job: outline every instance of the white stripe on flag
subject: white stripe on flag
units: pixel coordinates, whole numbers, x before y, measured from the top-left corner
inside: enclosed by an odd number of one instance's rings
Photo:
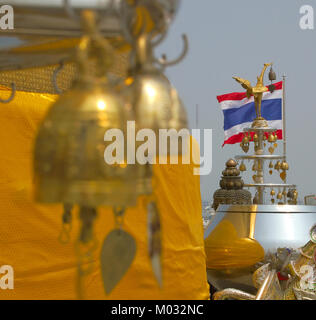
[[[252,122],[247,122],[240,124],[233,127],[229,129],[224,131],[225,137],[225,141],[231,137],[240,133],[246,128],[251,128]],[[271,121],[267,121],[269,126],[269,127],[274,128],[277,130],[283,130],[283,121],[281,120],[273,120]]]
[[[235,108],[239,108],[246,104],[253,102],[254,102],[254,98],[253,95],[250,99],[246,98],[245,98],[241,100],[225,100],[220,103],[221,109],[224,110]],[[277,90],[272,93],[270,92],[265,92],[263,95],[263,100],[282,99],[282,89],[278,90]]]

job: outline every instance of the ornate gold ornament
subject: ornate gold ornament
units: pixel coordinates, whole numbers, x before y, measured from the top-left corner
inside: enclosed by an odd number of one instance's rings
[[[268,91],[267,87],[265,85],[264,87],[263,79],[266,69],[272,64],[270,63],[266,63],[259,77],[257,77],[257,83],[255,87],[252,87],[250,81],[237,77],[233,77],[237,82],[241,84],[243,88],[247,90],[247,96],[248,100],[253,94],[254,98],[256,111],[256,117],[253,122],[252,126],[253,128],[257,128],[268,127],[268,124],[266,120],[262,117],[261,112],[261,108],[263,93]]]

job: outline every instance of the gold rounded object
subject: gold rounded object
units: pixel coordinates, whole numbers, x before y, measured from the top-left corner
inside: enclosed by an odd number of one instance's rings
[[[289,166],[287,162],[285,161],[284,160],[281,164],[281,169],[285,171],[285,170],[289,170]]]
[[[184,107],[176,91],[172,86],[169,81],[159,68],[154,63],[156,60],[153,55],[153,46],[150,39],[147,35],[140,35],[135,43],[135,60],[132,65],[131,76],[126,84],[124,94],[129,105],[134,111],[137,125],[137,129],[153,129],[157,135],[160,129],[174,129],[179,130],[187,128],[188,124],[186,112]]]
[[[297,200],[298,196],[298,194],[297,190],[294,190],[293,195],[293,199],[296,200]]]
[[[277,197],[278,200],[281,200],[283,197],[282,192],[278,192]]]
[[[258,142],[259,138],[257,134],[254,134],[253,139],[254,142]]]
[[[231,168],[235,168],[237,166],[237,162],[233,159],[229,159],[226,163],[226,167]]]
[[[283,171],[280,173],[280,177],[284,182],[286,179],[286,175],[287,177],[286,172],[287,171]]]
[[[268,142],[273,143],[274,141],[274,135],[272,134],[270,134],[268,138]]]
[[[119,97],[110,89],[95,83],[91,84],[78,83],[74,88],[60,97],[49,111],[40,128],[35,144],[35,156],[34,160],[35,174],[35,197],[37,201],[47,203],[74,203],[89,206],[126,204],[127,205],[134,205],[136,200],[135,191],[138,187],[143,190],[144,181],[139,177],[145,177],[147,188],[151,191],[151,175],[140,165],[127,165],[123,157],[118,163],[108,164],[105,151],[112,142],[104,142],[105,133],[110,129],[119,129],[125,132],[127,111],[124,104]],[[121,149],[125,151],[124,144]]]
[[[278,139],[278,137],[276,133],[274,135],[274,141],[275,143]]]
[[[167,79],[162,75],[157,72],[153,73],[143,73],[136,75],[132,84],[127,89],[127,100],[135,111],[135,115],[138,129],[153,129],[156,133],[160,129],[169,129],[172,118],[172,110],[171,106],[173,105],[172,89]]]
[[[281,167],[281,162],[279,161],[277,161],[274,167],[275,170],[279,171]]]
[[[239,165],[239,169],[241,172],[245,172],[246,171],[246,167],[244,163],[242,162],[240,166]]]
[[[270,161],[269,166],[270,170],[271,169],[273,168],[273,164],[272,161]]]
[[[271,196],[275,196],[276,193],[274,189],[272,189],[270,193]]]

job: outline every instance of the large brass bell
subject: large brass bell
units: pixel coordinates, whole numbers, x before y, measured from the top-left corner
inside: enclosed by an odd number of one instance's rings
[[[35,144],[35,155],[34,159],[35,175],[35,197],[37,201],[44,203],[65,203],[96,207],[100,205],[111,205],[131,206],[136,204],[137,195],[135,191],[139,184],[139,189],[151,193],[151,170],[142,165],[126,165],[126,122],[134,118],[132,113],[114,90],[105,77],[108,66],[112,64],[112,52],[110,46],[102,39],[91,37],[82,37],[77,56],[77,63],[80,71],[80,77],[74,84],[72,89],[62,95],[51,108],[40,127]],[[99,74],[92,76],[86,62],[97,45],[98,70]],[[115,151],[112,141],[105,141],[105,134],[111,129],[119,130],[123,136],[122,142],[117,141]],[[112,149],[115,154],[116,162],[109,155]]]
[[[133,66],[131,73],[130,82],[126,88],[126,92],[127,99],[135,111],[136,121],[139,129],[151,129],[158,133],[160,129],[167,129],[174,128],[178,129],[187,128],[187,117],[184,107],[175,90],[159,68],[153,64],[156,60],[153,56],[153,50],[151,42],[148,35],[142,33],[136,41],[136,61],[132,62]]]

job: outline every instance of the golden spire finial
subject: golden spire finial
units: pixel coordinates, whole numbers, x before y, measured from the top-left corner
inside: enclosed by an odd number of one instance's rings
[[[241,84],[243,88],[247,90],[247,94],[248,100],[253,94],[254,98],[255,105],[256,111],[256,117],[253,122],[252,127],[268,127],[268,124],[266,120],[262,117],[261,112],[261,108],[263,93],[269,90],[264,85],[263,80],[266,69],[273,63],[265,63],[260,76],[258,77],[257,78],[257,83],[255,87],[252,87],[250,81],[237,77],[233,77],[237,82]]]

